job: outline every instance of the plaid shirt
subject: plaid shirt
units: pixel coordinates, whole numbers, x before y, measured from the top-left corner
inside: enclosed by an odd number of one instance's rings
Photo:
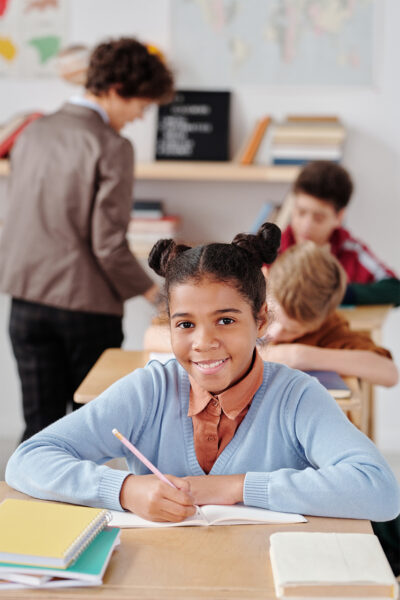
[[[332,254],[337,258],[347,273],[348,281],[352,283],[361,283],[363,284],[376,282],[388,278],[396,278],[396,274],[382,263],[369,249],[366,245],[352,237],[350,233],[344,228],[339,228],[334,230],[329,241]],[[283,233],[281,241],[280,254],[296,243],[290,224]]]

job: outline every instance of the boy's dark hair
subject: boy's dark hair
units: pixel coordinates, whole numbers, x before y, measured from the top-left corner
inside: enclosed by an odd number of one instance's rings
[[[131,98],[135,97],[146,98],[160,102],[169,102],[173,96],[173,77],[171,72],[157,53],[152,52],[143,44],[132,38],[121,38],[99,44],[92,52],[87,74],[86,88],[96,96],[100,96],[114,86],[119,95],[124,98]]]
[[[197,282],[206,277],[218,282],[224,282],[233,286],[251,306],[254,319],[258,318],[259,312],[266,298],[266,283],[261,268],[264,263],[271,264],[275,259],[280,245],[281,233],[279,227],[271,223],[264,223],[256,235],[246,234],[238,234],[230,244],[224,243],[214,243],[193,248],[183,245],[177,245],[173,239],[167,239],[159,240],[151,250],[148,261],[149,266],[159,275],[165,277],[165,287],[167,310],[170,289],[175,285],[191,281]]]
[[[348,205],[353,189],[352,179],[346,169],[336,163],[329,161],[314,161],[307,164],[300,172],[293,185],[293,191],[295,194],[300,193],[304,193],[331,204],[337,212],[344,208]]]

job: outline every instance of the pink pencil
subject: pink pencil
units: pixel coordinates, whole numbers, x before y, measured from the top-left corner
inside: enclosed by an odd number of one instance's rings
[[[130,442],[115,428],[111,431],[133,454],[155,474],[159,479],[173,487],[177,489],[175,485],[165,477],[165,475],[160,472],[140,451]]]

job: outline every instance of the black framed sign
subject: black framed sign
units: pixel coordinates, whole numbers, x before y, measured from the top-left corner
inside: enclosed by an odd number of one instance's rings
[[[171,103],[159,107],[156,146],[156,160],[165,160],[224,161],[229,160],[229,125],[230,91],[192,91],[179,90]]]

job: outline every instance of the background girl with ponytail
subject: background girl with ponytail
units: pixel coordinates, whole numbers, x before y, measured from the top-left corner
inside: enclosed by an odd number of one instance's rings
[[[398,485],[388,466],[373,444],[349,422],[328,392],[309,376],[280,364],[263,362],[256,350],[256,340],[263,335],[267,323],[266,290],[261,265],[273,262],[280,244],[280,230],[267,222],[256,236],[240,234],[229,244],[214,244],[193,248],[177,245],[171,240],[159,240],[150,254],[149,263],[155,272],[165,277],[165,290],[175,359],[163,364],[153,361],[120,380],[89,404],[51,425],[22,444],[9,461],[5,478],[10,485],[35,497],[130,511],[150,520],[179,521],[195,513],[195,505],[244,503],[273,510],[324,516],[390,520],[398,514],[400,503]],[[115,426],[176,485],[176,490],[150,473],[111,433]],[[103,464],[110,458],[125,456],[130,471],[113,469]]]

